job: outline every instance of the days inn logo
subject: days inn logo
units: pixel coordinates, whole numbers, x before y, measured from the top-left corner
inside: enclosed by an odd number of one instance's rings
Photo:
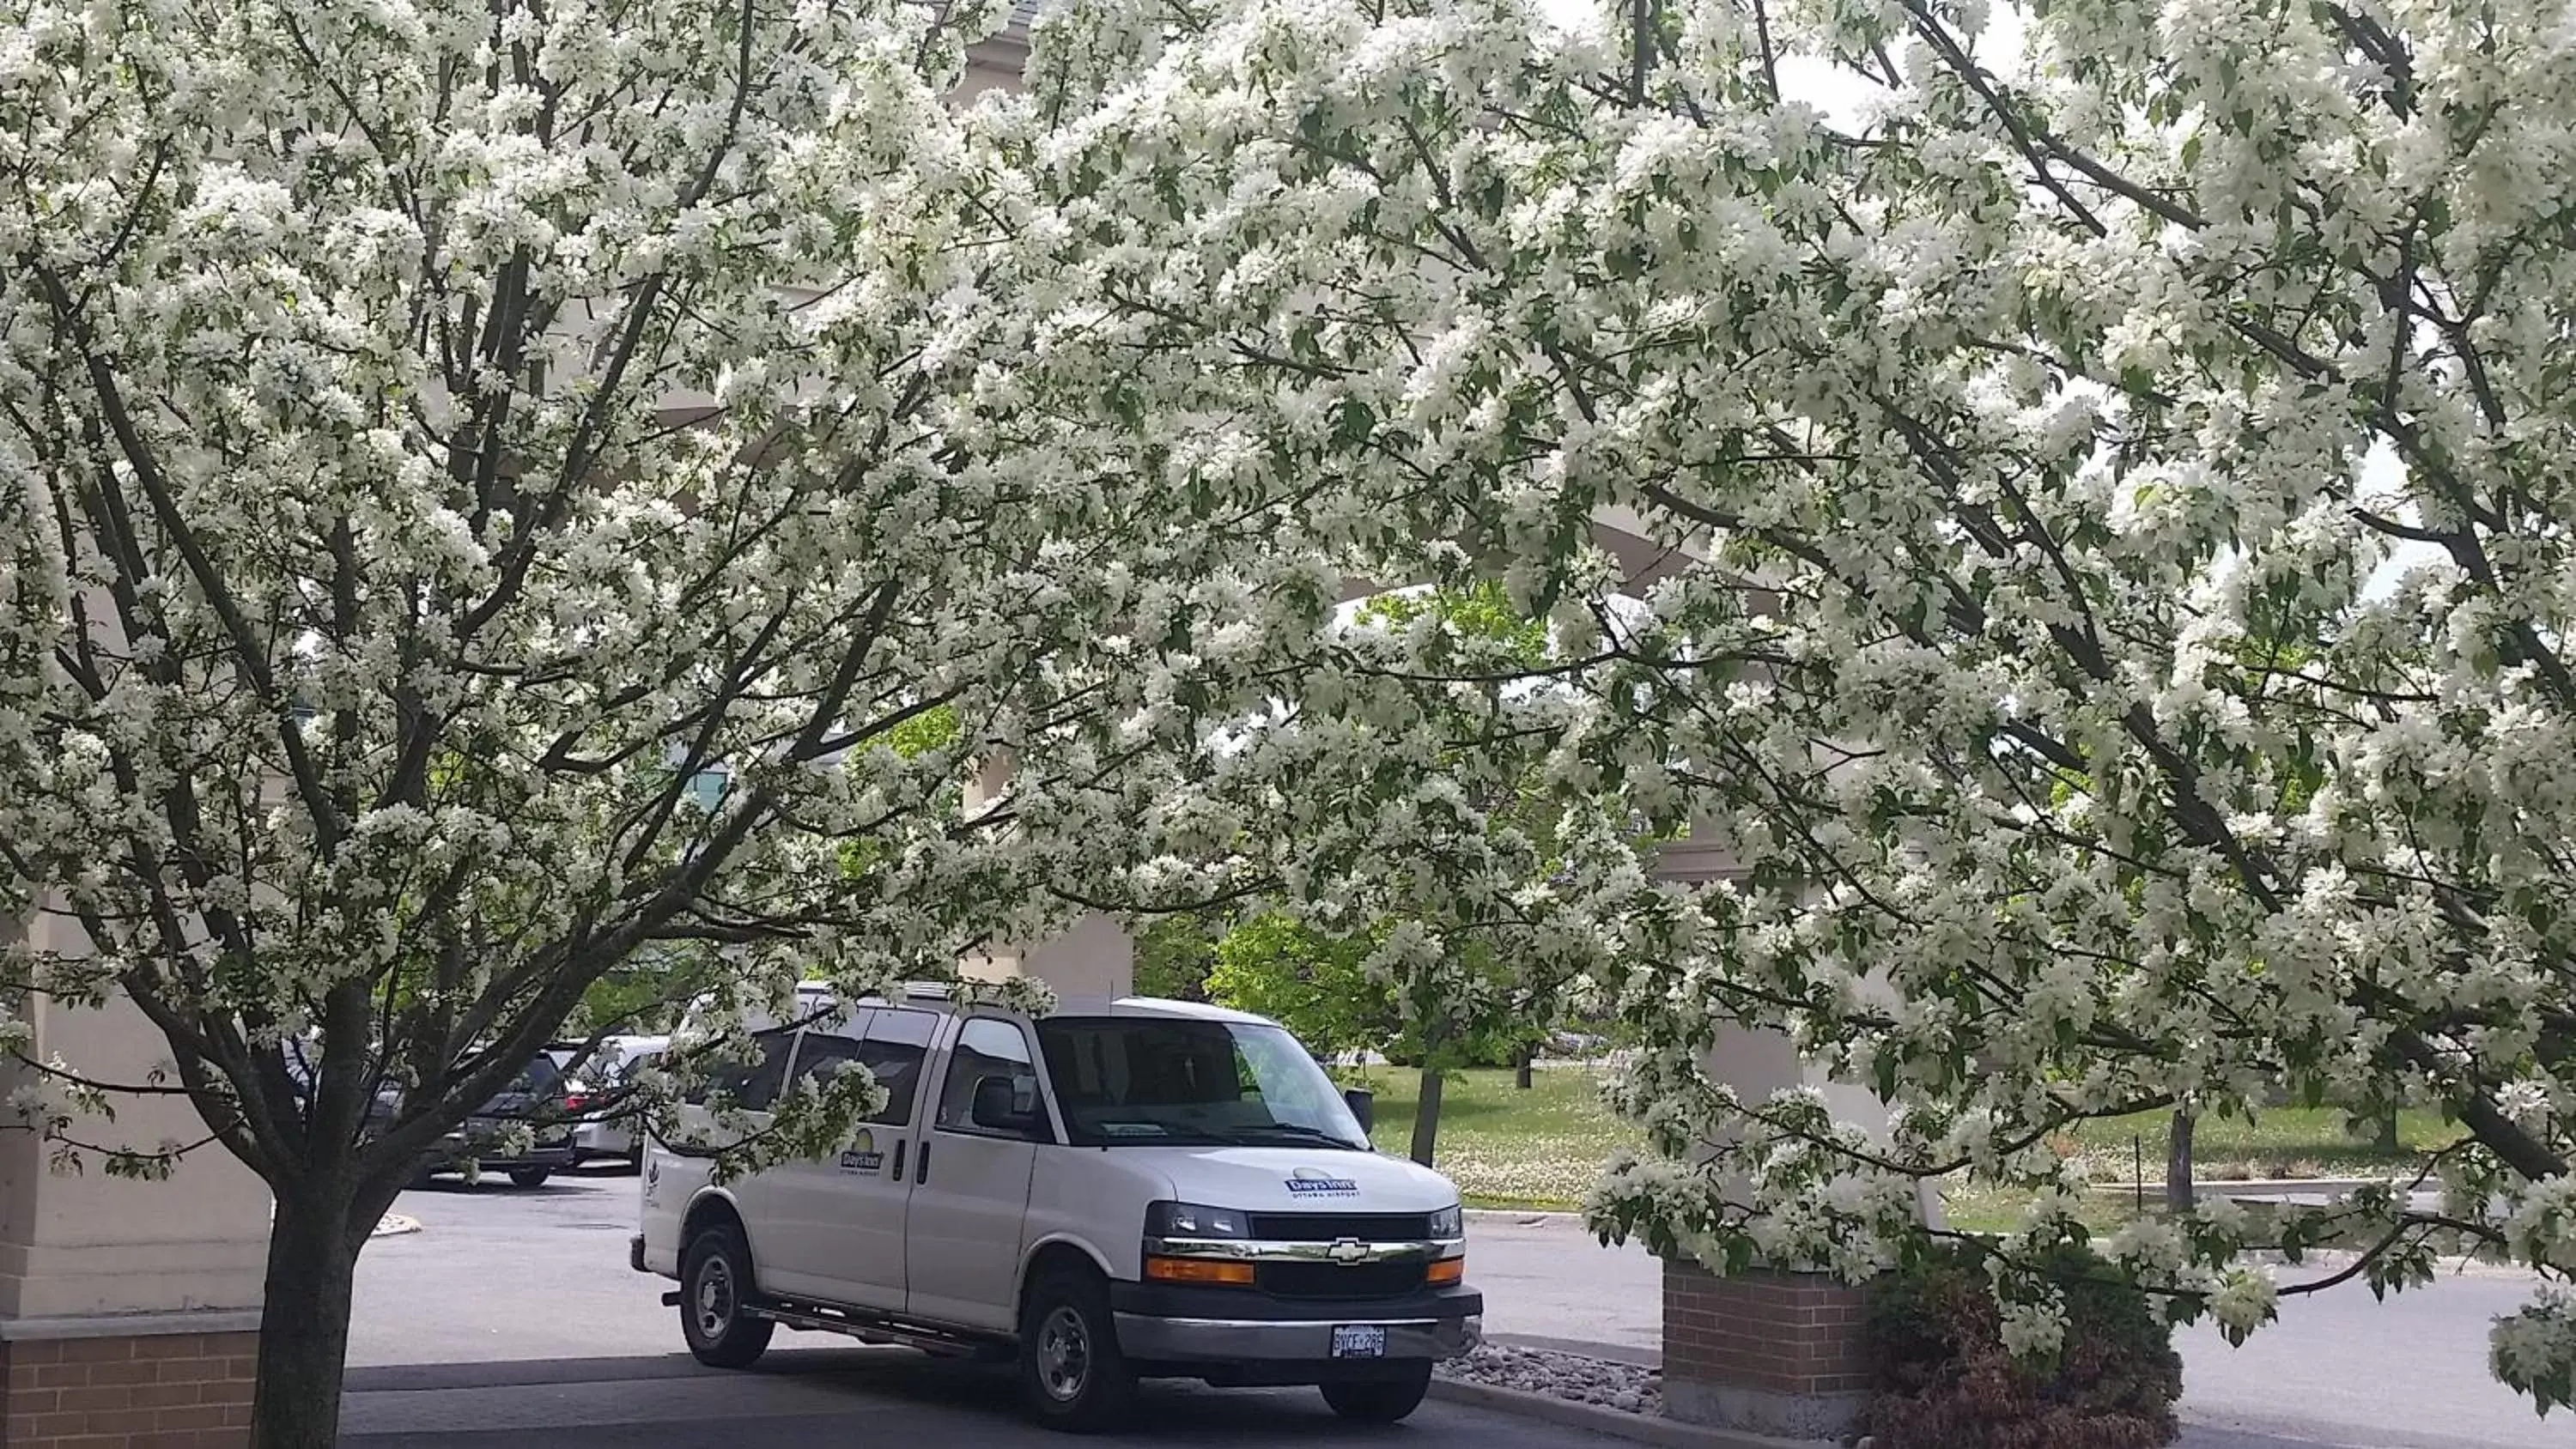
[[[1357,1184],[1353,1180],[1320,1174],[1307,1169],[1297,1169],[1285,1179],[1285,1186],[1291,1195],[1301,1197],[1333,1197],[1356,1196],[1358,1192]]]
[[[874,1147],[872,1131],[860,1129],[852,1140],[850,1148],[840,1155],[840,1165],[844,1170],[873,1173],[881,1169],[884,1156]]]

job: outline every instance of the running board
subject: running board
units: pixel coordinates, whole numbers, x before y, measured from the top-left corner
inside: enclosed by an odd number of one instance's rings
[[[745,1314],[793,1329],[841,1334],[870,1344],[906,1346],[947,1358],[993,1353],[998,1346],[989,1342],[875,1320],[861,1320],[832,1313],[773,1304],[754,1304],[745,1307]]]

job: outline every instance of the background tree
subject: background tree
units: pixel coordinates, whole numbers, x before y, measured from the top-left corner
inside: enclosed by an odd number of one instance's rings
[[[1215,966],[1204,982],[1210,999],[1270,1018],[1287,1027],[1308,1049],[1328,1062],[1397,1047],[1402,1028],[1400,1013],[1384,982],[1371,979],[1364,967],[1373,945],[1367,938],[1332,938],[1280,913],[1262,913],[1230,928],[1215,944]]]
[[[2036,1192],[1996,1280],[2014,1342],[2052,1342],[2048,1251],[2083,1232],[2052,1138],[2072,1121],[2144,1110],[2245,1113],[2274,1093],[2376,1116],[2400,1100],[2436,1104],[2467,1131],[2435,1164],[2438,1208],[2377,1188],[2259,1235],[2218,1202],[2103,1243],[2114,1268],[2238,1335],[2271,1318],[2278,1294],[2421,1282],[2444,1245],[2474,1244],[2562,1281],[2576,1269],[2576,874],[2575,589],[2576,445],[2565,375],[2573,214],[2538,176],[2576,125],[2576,44],[2552,5],[2235,3],[2212,6],[1619,6],[1561,27],[1513,3],[1174,7],[1078,6],[1062,20],[1067,86],[1113,98],[1064,143],[1069,172],[1137,178],[1164,206],[1138,220],[1131,332],[1227,361],[1198,385],[1328,490],[1370,475],[1402,488],[1424,567],[1504,578],[1516,607],[1549,613],[1586,699],[1549,778],[1596,814],[1699,827],[1738,855],[1741,882],[1663,899],[1622,887],[1606,850],[1576,888],[1623,943],[1615,994],[1641,1046],[1619,1091],[1662,1155],[1607,1183],[1597,1221],[1733,1268],[1759,1255],[1868,1275],[1922,1246],[1914,1184],[1960,1173]],[[1789,1033],[1818,1064],[1893,1100],[1894,1125],[1837,1123],[1810,1092],[1744,1096],[1699,1065],[1727,1022]],[[2576,1299],[2553,1287],[2493,1330],[2495,1368],[2544,1407],[2576,1399]],[[1635,615],[1613,613],[1594,526],[1609,517],[1668,543],[1672,567]],[[2251,1241],[2301,1252],[2329,1237],[2363,1249],[2360,1266],[2281,1283],[2238,1260]]]
[[[1147,918],[1130,926],[1135,945],[1134,978],[1138,995],[1203,1003],[1209,999],[1209,979],[1217,964],[1219,943],[1223,934],[1223,920],[1186,912]]]
[[[2194,1142],[2197,1114],[2186,1104],[2176,1107],[2170,1120],[2167,1154],[2165,1194],[2167,1211],[2178,1215],[2190,1212],[2196,1203]]]
[[[1545,1036],[1561,994],[1545,983],[1527,980],[1491,948],[1471,939],[1452,944],[1462,970],[1429,976],[1395,976],[1372,968],[1386,935],[1334,936],[1280,913],[1263,913],[1234,926],[1216,944],[1217,965],[1204,982],[1209,999],[1277,1020],[1326,1061],[1374,1054],[1418,1072],[1417,1105],[1409,1151],[1414,1160],[1430,1166],[1435,1160],[1441,1106],[1448,1078],[1467,1066],[1525,1065],[1532,1045]]]

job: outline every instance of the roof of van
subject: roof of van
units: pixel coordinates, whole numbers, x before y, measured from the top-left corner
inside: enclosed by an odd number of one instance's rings
[[[1149,1016],[1209,1020],[1241,1024],[1268,1024],[1266,1019],[1256,1015],[1211,1004],[1147,997],[1129,997],[1112,1000],[1076,997],[1059,999],[1058,1015],[1083,1015]]]
[[[1212,1020],[1243,1024],[1268,1024],[1266,1018],[1216,1005],[1150,997],[1067,996],[1058,998],[1057,1015],[1087,1015],[1152,1016]],[[950,998],[951,986],[938,982],[912,982],[902,988],[905,999],[945,1003]],[[827,982],[804,982],[797,989],[800,997],[829,997],[834,993]]]

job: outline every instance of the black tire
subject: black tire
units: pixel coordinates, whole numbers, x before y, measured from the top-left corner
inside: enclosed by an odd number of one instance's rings
[[[544,1185],[552,1176],[552,1169],[539,1167],[510,1170],[508,1174],[510,1181],[518,1187],[532,1189]]]
[[[1073,1433],[1094,1433],[1119,1426],[1133,1406],[1136,1378],[1117,1343],[1105,1281],[1095,1272],[1058,1268],[1042,1274],[1029,1286],[1021,1314],[1019,1364],[1024,1394],[1035,1417],[1046,1427]]]
[[[775,1326],[771,1320],[752,1317],[746,1312],[755,1284],[750,1255],[737,1229],[726,1223],[700,1230],[685,1246],[682,1258],[681,1316],[684,1337],[693,1356],[710,1367],[736,1369],[749,1368],[768,1348]]]
[[[1431,1378],[1431,1365],[1427,1361],[1403,1370],[1402,1377],[1334,1382],[1321,1385],[1321,1393],[1334,1414],[1346,1420],[1375,1424],[1393,1424],[1410,1416],[1425,1399]]]

